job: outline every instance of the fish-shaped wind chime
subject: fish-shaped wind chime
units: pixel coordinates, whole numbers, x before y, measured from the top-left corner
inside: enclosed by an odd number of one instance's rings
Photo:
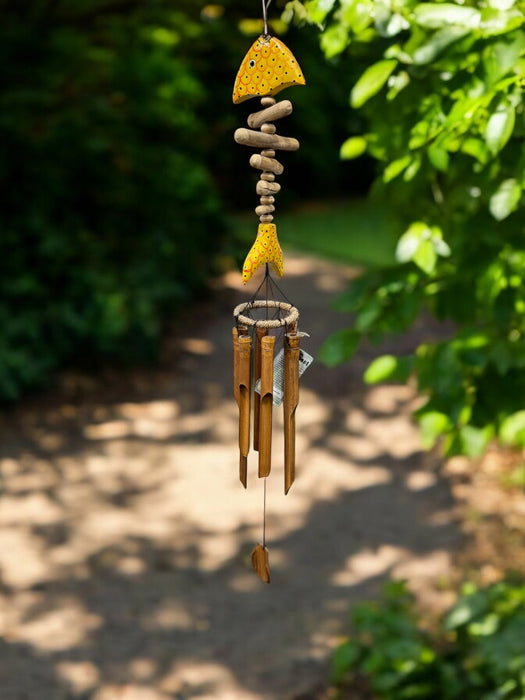
[[[271,0],[262,0],[264,32],[253,44],[242,61],[235,80],[233,95],[234,105],[252,98],[261,98],[261,109],[247,116],[248,128],[238,128],[233,136],[237,143],[261,151],[250,156],[250,165],[261,173],[255,189],[261,200],[255,210],[260,221],[255,241],[245,260],[242,273],[243,284],[247,284],[258,267],[265,265],[265,278],[250,301],[238,305],[233,312],[235,323],[233,330],[233,391],[239,410],[240,481],[247,488],[247,465],[250,446],[250,424],[253,404],[253,449],[258,452],[258,477],[267,478],[271,469],[272,425],[273,405],[283,403],[284,419],[284,490],[287,494],[295,478],[295,414],[299,397],[299,377],[312,359],[300,349],[301,334],[298,330],[299,312],[290,302],[274,298],[277,291],[282,294],[270,275],[270,265],[280,278],[284,272],[283,256],[273,218],[275,195],[282,189],[275,179],[285,170],[275,156],[277,151],[296,151],[300,145],[296,139],[278,135],[274,122],[291,114],[293,109],[290,100],[276,101],[274,95],[287,87],[306,84],[297,60],[283,42],[268,33],[267,10]],[[253,568],[264,582],[270,583],[269,559],[265,541],[265,517],[262,544],[255,545],[251,557]],[[282,340],[283,348],[276,355],[276,342]],[[266,504],[266,480],[264,486],[264,508]]]

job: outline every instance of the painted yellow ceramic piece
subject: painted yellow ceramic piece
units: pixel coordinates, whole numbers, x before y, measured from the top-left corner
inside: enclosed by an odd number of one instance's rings
[[[273,37],[261,35],[254,43],[247,53],[242,62],[236,77],[233,92],[233,103],[239,103],[252,97],[273,95],[291,85],[305,85],[305,80],[301,68],[292,53],[283,42]]]
[[[260,223],[258,227],[257,237],[244,262],[242,278],[245,285],[257,269],[263,264],[270,263],[278,275],[282,278],[284,270],[283,254],[277,236],[277,229],[275,224],[271,223]]]

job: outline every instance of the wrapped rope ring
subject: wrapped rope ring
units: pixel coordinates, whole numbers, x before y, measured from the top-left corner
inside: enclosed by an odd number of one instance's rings
[[[254,326],[260,328],[279,328],[285,326],[292,326],[296,324],[299,317],[299,310],[291,304],[282,301],[270,300],[253,300],[255,301],[245,302],[240,304],[234,309],[233,314],[237,324],[243,324],[247,326]],[[287,312],[287,315],[281,318],[267,319],[255,319],[245,314],[254,309],[278,309],[283,312]]]

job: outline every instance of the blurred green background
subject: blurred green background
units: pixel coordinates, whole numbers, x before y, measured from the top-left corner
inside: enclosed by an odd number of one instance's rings
[[[3,182],[0,212],[0,323],[0,398],[13,401],[27,390],[51,383],[57,370],[66,365],[89,367],[117,358],[122,362],[155,361],[166,326],[185,302],[203,293],[211,276],[242,259],[257,222],[253,214],[248,236],[232,216],[257,204],[247,153],[233,142],[232,134],[254,107],[250,102],[235,108],[230,98],[237,67],[259,29],[259,6],[235,0],[210,4],[200,0],[79,0],[74,3],[58,0],[6,1],[0,26],[0,65],[2,90],[0,96],[0,170]],[[330,65],[321,55],[315,28],[289,29],[285,39],[299,58],[307,78],[307,87],[290,92],[296,111],[282,129],[302,141],[300,152],[286,160],[286,177],[278,204],[284,212],[307,201],[361,194],[368,188],[374,170],[369,160],[356,166],[339,160],[339,146],[347,135],[360,129],[358,118],[348,108],[348,93],[356,77],[343,57]],[[315,245],[316,229],[310,226],[304,242]],[[271,15],[278,17],[284,3],[275,2]],[[301,245],[291,227],[290,244]]]

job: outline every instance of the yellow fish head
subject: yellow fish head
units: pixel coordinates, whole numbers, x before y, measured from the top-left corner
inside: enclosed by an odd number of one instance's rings
[[[252,97],[273,95],[286,88],[293,85],[305,85],[305,79],[297,61],[292,53],[283,42],[273,37],[261,35],[250,48],[243,60],[236,76],[233,93],[233,103],[237,104]]]

